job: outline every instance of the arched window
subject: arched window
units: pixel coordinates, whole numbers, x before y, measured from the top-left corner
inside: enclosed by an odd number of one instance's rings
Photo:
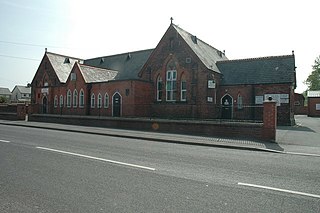
[[[60,95],[60,107],[62,108],[64,106],[64,102],[63,95]]]
[[[58,97],[59,96],[55,95],[54,100],[54,107],[57,108],[58,104]]]
[[[243,109],[243,97],[239,94],[238,93],[237,101],[237,105],[238,109]]]
[[[108,93],[105,93],[104,102],[104,108],[108,108],[109,106],[109,98]]]
[[[159,75],[157,79],[157,101],[161,101],[162,99],[163,90],[162,87],[162,79],[160,75]]]
[[[71,92],[72,91],[68,90],[67,95],[67,107],[71,107]]]
[[[176,99],[176,95],[177,91],[176,89],[177,71],[175,70],[168,70],[166,74],[166,100],[169,101],[175,101]]]
[[[186,101],[187,97],[187,89],[186,80],[184,75],[182,75],[181,80],[181,89],[180,87],[181,91],[180,89],[181,95],[180,100],[182,101]]]
[[[102,104],[102,97],[100,93],[98,94],[97,107],[100,108],[101,108]]]
[[[91,98],[91,105],[90,103],[92,109],[93,108],[95,107],[95,97],[94,93],[92,93]]]
[[[79,101],[79,107],[84,107],[84,93],[83,89],[80,90]]]
[[[73,106],[74,108],[77,107],[78,97],[78,93],[76,89],[75,89],[73,93]]]

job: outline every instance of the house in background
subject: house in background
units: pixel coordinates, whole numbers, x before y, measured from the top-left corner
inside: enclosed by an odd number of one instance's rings
[[[2,101],[8,103],[6,102],[10,102],[11,98],[11,93],[9,89],[7,88],[0,87],[0,97],[2,97],[1,99]]]
[[[31,102],[31,87],[25,86],[16,85],[12,91],[11,101],[14,102]]]
[[[307,92],[308,102],[308,116],[313,117],[320,117],[320,91],[309,91]]]
[[[196,36],[171,23],[155,49],[151,49],[109,56],[105,56],[85,60],[53,53],[46,51],[32,82],[32,102],[35,113],[93,115],[135,117],[173,118],[194,119],[233,119],[252,120],[262,118],[262,102],[270,97],[277,101],[278,124],[289,125],[294,124],[294,90],[296,86],[295,71],[295,54],[286,55],[233,60],[229,60],[224,53],[201,40]]]

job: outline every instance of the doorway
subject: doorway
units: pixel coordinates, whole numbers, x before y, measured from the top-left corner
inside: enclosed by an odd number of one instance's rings
[[[44,96],[42,100],[42,113],[44,114],[48,113],[48,101],[47,96]]]
[[[112,115],[114,116],[112,117],[120,117],[121,115],[121,96],[118,92],[114,94],[113,96],[113,100],[112,102],[113,106],[112,110],[113,109]]]
[[[228,95],[223,96],[223,98],[221,100],[222,107],[222,111],[221,118],[224,119],[231,119],[232,117],[233,104],[233,100],[231,96],[227,94]]]

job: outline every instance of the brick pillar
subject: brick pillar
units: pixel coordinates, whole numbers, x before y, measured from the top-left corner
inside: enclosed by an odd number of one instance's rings
[[[267,100],[268,101],[264,101],[263,106],[264,107],[263,112],[263,125],[262,136],[264,140],[271,141],[276,141],[276,135],[277,117],[277,109],[276,102],[272,100],[271,101]]]

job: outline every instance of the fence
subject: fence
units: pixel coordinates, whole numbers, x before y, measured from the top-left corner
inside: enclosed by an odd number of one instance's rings
[[[199,120],[210,120],[215,119],[228,120],[241,121],[262,122],[263,116],[263,105],[255,105],[253,106],[245,105],[240,108],[236,106],[227,107],[219,105],[209,104],[200,104],[194,105],[182,103],[156,103],[154,104],[125,104],[114,106],[110,105],[106,106],[96,107],[85,105],[81,107],[77,106],[54,106],[38,104],[32,105],[32,112],[36,114],[45,114],[68,115],[90,115],[95,116],[118,117],[135,117],[156,118],[173,119],[178,120],[182,119]]]

